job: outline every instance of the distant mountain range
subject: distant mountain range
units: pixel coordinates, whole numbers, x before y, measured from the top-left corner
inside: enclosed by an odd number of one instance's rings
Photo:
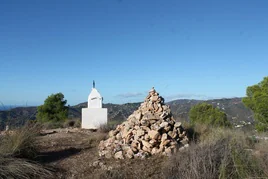
[[[0,107],[0,111],[13,109],[14,108],[18,107],[20,106],[14,105],[1,105]]]
[[[189,121],[188,112],[190,111],[191,107],[199,103],[204,102],[211,104],[216,107],[223,111],[227,114],[228,119],[234,124],[238,124],[242,121],[253,123],[253,113],[242,104],[241,98],[230,98],[228,99],[222,99],[206,100],[208,101],[202,100],[197,100],[181,99],[172,101],[167,103],[170,107],[173,114],[176,120],[185,121]],[[0,129],[3,129],[8,121],[10,125],[18,126],[24,124],[28,120],[35,120],[37,112],[37,107],[17,107],[12,109],[3,111],[0,110]],[[128,103],[120,105],[118,104],[113,104],[109,103],[102,106],[108,109],[108,120],[121,121],[126,120],[129,115],[140,106],[140,103]],[[87,103],[85,102],[74,106],[70,106],[69,111],[69,118],[81,118],[81,109],[87,107]]]

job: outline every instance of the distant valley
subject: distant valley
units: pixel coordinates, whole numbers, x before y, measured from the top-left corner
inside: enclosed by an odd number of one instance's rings
[[[253,123],[253,113],[242,104],[241,98],[230,98],[228,99],[217,99],[205,101],[203,100],[197,100],[181,99],[168,102],[167,103],[170,107],[173,114],[176,120],[185,121],[189,121],[188,114],[192,106],[193,106],[201,102],[206,102],[218,108],[223,111],[227,114],[229,120],[234,124],[238,124],[242,121]],[[19,126],[23,124],[28,120],[32,120],[36,119],[37,107],[18,107],[8,110],[0,110],[0,129],[4,129],[7,122],[11,125],[15,126]],[[118,105],[120,104],[113,104],[109,103],[102,106],[108,109],[108,120],[113,121],[121,121],[126,120],[129,115],[140,106],[140,103],[129,103]],[[86,102],[74,106],[70,106],[69,111],[69,118],[77,119],[77,118],[81,119],[81,109],[87,106]]]

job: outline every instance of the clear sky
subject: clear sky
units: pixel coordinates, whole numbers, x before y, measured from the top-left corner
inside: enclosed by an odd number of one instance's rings
[[[104,98],[104,103],[121,103],[142,101],[153,86],[167,101],[180,98],[205,99],[228,97],[241,97],[245,95],[246,87],[260,82],[268,73],[268,0],[118,0],[42,0],[0,0],[0,102],[6,105],[40,105],[49,94],[62,92],[70,105],[74,105],[86,101],[92,86],[92,80],[96,80],[96,87]]]

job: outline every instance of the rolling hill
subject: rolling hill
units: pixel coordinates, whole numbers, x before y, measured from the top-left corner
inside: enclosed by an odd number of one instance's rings
[[[229,120],[234,124],[238,124],[242,121],[253,123],[253,113],[242,104],[241,98],[230,98],[228,99],[217,99],[205,101],[203,100],[197,100],[181,99],[173,101],[167,102],[168,105],[170,105],[171,110],[176,120],[189,121],[188,114],[192,106],[193,106],[201,102],[206,102],[218,108],[223,111],[227,114]],[[11,125],[16,126],[22,125],[28,120],[34,120],[36,117],[37,107],[18,107],[10,110],[0,111],[0,129],[4,129],[7,122]],[[140,103],[128,103],[120,105],[118,104],[113,104],[109,103],[103,105],[104,108],[108,108],[108,120],[122,121],[127,119],[130,114],[139,107]],[[81,109],[87,106],[86,102],[74,106],[70,106],[69,111],[69,119],[76,118],[81,118]]]

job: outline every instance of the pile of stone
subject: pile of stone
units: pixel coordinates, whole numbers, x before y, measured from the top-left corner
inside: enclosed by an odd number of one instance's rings
[[[99,147],[99,155],[107,158],[111,158],[113,157],[117,159],[132,158],[143,158],[150,155],[155,155],[160,154],[169,156],[178,149],[181,150],[189,146],[188,143],[188,139],[186,135],[186,132],[181,125],[181,122],[176,122],[172,115],[171,111],[168,105],[164,105],[164,99],[152,88],[149,93],[144,102],[140,105],[139,109],[135,111],[130,115],[126,121],[116,127],[116,129],[109,132],[109,138],[106,140],[100,142]]]

